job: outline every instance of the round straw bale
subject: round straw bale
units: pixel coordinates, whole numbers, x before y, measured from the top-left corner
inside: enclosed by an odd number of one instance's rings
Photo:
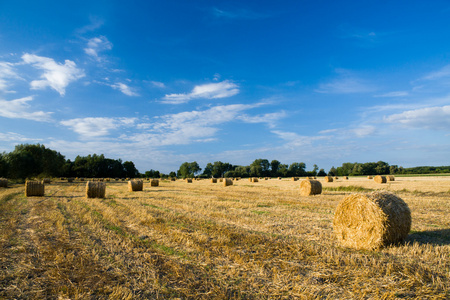
[[[381,183],[380,184],[388,182],[387,181],[387,180],[385,176],[378,175],[374,177],[374,181],[377,183]]]
[[[8,180],[4,178],[0,178],[0,187],[8,188],[6,187],[8,187]]]
[[[228,186],[233,185],[233,183],[232,179],[228,178],[225,178],[223,182],[223,186],[225,187]]]
[[[392,175],[387,175],[386,177],[387,181],[395,181],[395,177]]]
[[[44,184],[50,184],[51,183],[51,179],[49,178],[44,178],[43,181]]]
[[[186,183],[192,183],[192,178],[186,178]]]
[[[300,179],[297,177],[293,177],[292,176],[291,181],[297,181]]]
[[[86,197],[89,198],[105,198],[106,186],[106,184],[102,182],[96,181],[87,181],[86,186]]]
[[[343,176],[344,181],[345,180],[348,180],[349,179],[348,176]]]
[[[135,191],[142,191],[143,189],[143,180],[133,179],[128,181],[128,189],[130,192]]]
[[[251,179],[251,182],[256,183],[254,182],[259,182],[258,178],[254,177]]]
[[[369,176],[371,175],[367,176],[367,180],[368,178],[369,180],[373,179],[373,176]]]
[[[159,186],[159,180],[157,179],[152,179],[150,182],[150,186],[152,187],[157,186]]]
[[[25,193],[26,197],[35,196],[44,196],[45,190],[44,182],[42,181],[29,181],[27,180],[25,184]]]
[[[69,183],[74,181],[74,178],[70,177],[68,178],[67,179],[67,180]]]
[[[333,182],[333,177],[329,176],[325,176],[324,179],[325,182]]]
[[[170,178],[170,181],[176,181],[176,178]]]
[[[217,178],[211,178],[211,183],[217,183]]]
[[[411,227],[411,213],[409,207],[402,199],[395,195],[386,191],[377,191],[367,194],[351,194],[344,198],[338,205],[336,209],[333,224],[334,231],[337,238],[343,246],[358,249],[365,249],[369,250],[376,249],[395,243],[403,241],[407,236]]]
[[[310,179],[304,179],[306,180],[302,180],[300,184],[300,194],[303,196],[308,196],[312,195],[321,194],[322,192],[322,185],[319,181]]]

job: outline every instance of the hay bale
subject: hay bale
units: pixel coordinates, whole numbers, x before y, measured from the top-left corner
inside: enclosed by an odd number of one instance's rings
[[[67,178],[67,181],[70,183],[74,181],[74,178],[70,177],[71,178]]]
[[[377,183],[381,183],[380,184],[388,182],[387,181],[387,180],[385,176],[378,175],[374,177],[374,181]]]
[[[192,179],[190,178],[186,178],[186,183],[192,183]]]
[[[128,181],[128,191],[132,192],[133,191],[142,191],[143,189],[143,180],[133,179]]]
[[[387,181],[395,181],[395,177],[393,175],[390,175],[386,176]]]
[[[151,187],[156,186],[156,187],[159,186],[159,180],[157,179],[152,179],[150,182]]]
[[[325,182],[333,182],[333,177],[329,176],[325,176],[324,179]]]
[[[25,193],[26,197],[35,196],[44,196],[45,190],[44,182],[42,181],[29,181],[27,180],[25,184]]]
[[[259,182],[258,178],[254,177],[252,179],[251,177],[251,182],[256,183],[254,182]]]
[[[8,187],[8,180],[4,178],[0,178],[0,187],[8,188],[6,187]]]
[[[364,249],[371,250],[376,249],[396,243],[402,242],[407,236],[411,227],[411,213],[407,204],[399,197],[387,191],[376,191],[368,194],[351,194],[344,198],[338,205],[336,209],[333,224],[334,231],[337,238],[343,246],[358,249]]]
[[[96,181],[87,181],[86,186],[86,198],[105,198],[106,186],[106,184],[102,182]]]
[[[345,180],[348,180],[349,179],[348,176],[343,176],[344,181]]]
[[[322,192],[322,185],[319,181],[310,179],[304,179],[306,180],[302,180],[300,184],[300,194],[303,196],[307,196],[321,194]]]
[[[51,179],[49,178],[44,178],[43,181],[44,184],[50,184],[51,183]]]
[[[217,183],[217,179],[215,178],[211,178],[211,183]]]
[[[170,181],[176,181],[176,178],[170,178]]]
[[[84,181],[86,179],[82,178],[79,178],[80,181]]]
[[[233,185],[233,183],[232,179],[228,178],[225,178],[223,182],[223,186],[225,187],[228,186]]]
[[[334,179],[338,180],[339,179],[336,175],[334,178]]]
[[[292,176],[291,181],[297,181],[300,179],[297,177],[293,177]]]
[[[369,180],[373,179],[373,176],[369,176],[371,175],[367,176],[367,180],[368,178]]]

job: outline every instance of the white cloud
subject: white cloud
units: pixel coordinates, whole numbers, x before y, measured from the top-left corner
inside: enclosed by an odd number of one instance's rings
[[[439,130],[450,131],[450,105],[446,105],[448,106],[422,108],[413,110],[405,111],[401,113],[392,115],[385,117],[385,121],[389,123],[396,123],[406,127],[413,128],[421,128],[435,130]]]
[[[135,92],[127,85],[123,83],[118,83],[110,85],[113,88],[117,90],[119,90],[124,94],[130,96],[139,96],[139,94]]]
[[[185,103],[193,99],[214,99],[230,97],[235,95],[239,93],[238,85],[230,81],[226,80],[218,83],[212,83],[201,85],[195,86],[193,90],[189,93],[175,94],[171,94],[165,95],[162,102],[169,104],[178,104]]]
[[[100,37],[95,37],[88,40],[87,47],[88,48],[84,48],[85,53],[93,57],[100,62],[101,58],[99,56],[99,52],[112,49],[112,43],[104,36],[98,36]]]
[[[349,131],[353,133],[357,136],[355,137],[360,137],[360,138],[372,135],[373,134],[376,132],[376,127],[371,125],[362,125],[362,126],[355,128],[354,128]]]
[[[447,65],[437,71],[432,72],[424,76],[422,79],[429,80],[435,80],[440,79],[446,77],[450,77],[450,65]]]
[[[238,117],[238,119],[239,119],[247,123],[267,123],[271,128],[275,127],[275,122],[280,119],[285,117],[286,113],[283,111],[280,112],[270,113],[254,116],[250,116],[245,114]]]
[[[314,91],[321,93],[341,94],[364,93],[372,92],[376,90],[374,86],[366,81],[353,75],[347,70],[339,69],[335,71],[338,73],[338,78],[334,79],[327,83],[323,83],[318,86],[320,87]]]
[[[8,84],[7,80],[10,79],[15,79],[20,78],[13,69],[13,65],[12,63],[4,62],[0,62],[0,91],[7,92],[13,92],[7,90],[8,86]]]
[[[17,119],[25,119],[37,121],[46,122],[50,121],[52,112],[46,112],[40,111],[32,112],[28,112],[30,105],[27,103],[33,100],[32,96],[22,98],[8,101],[0,99],[0,116],[8,118]]]
[[[388,98],[393,97],[404,97],[409,96],[409,92],[405,91],[392,91],[394,92],[389,92],[384,94],[373,96],[376,97],[384,97]]]
[[[164,88],[166,87],[164,83],[155,81],[150,81],[151,84],[155,87],[160,88]]]
[[[32,141],[32,142],[36,142],[41,141],[41,139],[31,138],[26,137],[20,134],[12,132],[2,133],[0,131],[0,141],[13,142],[20,142],[20,143]]]
[[[49,86],[58,92],[61,96],[65,96],[65,88],[72,82],[85,76],[83,70],[77,68],[75,62],[66,59],[64,65],[56,62],[52,58],[43,57],[27,53],[22,56],[24,62],[31,65],[36,68],[44,72],[41,76],[42,80],[35,80],[31,82],[31,89],[43,89]]]
[[[95,118],[79,118],[62,121],[59,123],[68,127],[77,133],[81,135],[82,138],[86,139],[100,137],[109,135],[110,131],[117,129],[124,126],[130,126],[134,124],[136,120],[135,118],[114,118],[99,117]]]

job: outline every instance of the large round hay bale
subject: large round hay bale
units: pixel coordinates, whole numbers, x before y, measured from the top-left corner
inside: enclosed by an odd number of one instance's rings
[[[211,178],[211,183],[217,183],[217,178]]]
[[[150,181],[150,185],[151,187],[155,187],[159,186],[159,180],[157,179],[151,179]]]
[[[225,178],[223,182],[223,186],[225,187],[228,186],[233,185],[233,183],[232,179],[228,178]]]
[[[387,181],[395,181],[395,177],[392,175],[387,175],[386,177]]]
[[[192,183],[192,178],[186,178],[186,183]]]
[[[8,187],[8,180],[4,178],[0,178],[0,187],[8,188],[6,187]]]
[[[338,205],[336,209],[333,224],[334,231],[337,238],[343,246],[358,249],[377,249],[395,243],[403,241],[407,236],[411,227],[411,213],[407,204],[399,197],[391,193],[384,191],[377,191],[367,194],[351,194],[344,198]]]
[[[95,181],[87,181],[86,186],[86,197],[89,198],[105,198],[106,186],[107,185],[103,182]]]
[[[387,181],[387,180],[385,176],[378,175],[374,177],[374,181],[377,183],[381,183],[380,184],[388,182]]]
[[[26,197],[35,196],[44,196],[45,190],[44,182],[42,181],[29,181],[27,180],[25,184],[25,193]]]
[[[325,182],[333,182],[333,177],[329,176],[325,176],[324,179]]]
[[[128,181],[128,191],[132,192],[135,191],[143,191],[143,180],[133,179]]]
[[[322,192],[322,185],[319,181],[310,179],[304,179],[306,180],[302,180],[300,184],[300,194],[303,196],[308,196],[312,195],[321,194]]]

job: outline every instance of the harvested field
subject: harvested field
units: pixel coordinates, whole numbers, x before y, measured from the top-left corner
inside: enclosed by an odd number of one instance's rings
[[[350,177],[346,181],[324,182],[322,194],[312,197],[300,196],[298,183],[289,178],[251,183],[245,180],[237,181],[225,189],[206,180],[192,182],[162,180],[157,188],[144,183],[144,191],[137,193],[128,192],[127,182],[107,182],[106,199],[85,198],[85,183],[56,181],[45,187],[45,197],[25,197],[23,183],[0,189],[0,299],[286,299],[293,298],[316,299],[388,299],[399,298],[450,299],[450,177],[438,177],[396,177],[394,181],[381,185],[364,177]],[[406,243],[374,251],[346,249],[340,246],[334,237],[332,225],[335,208],[342,198],[354,191],[373,191],[381,188],[397,193],[411,208],[412,224]]]

